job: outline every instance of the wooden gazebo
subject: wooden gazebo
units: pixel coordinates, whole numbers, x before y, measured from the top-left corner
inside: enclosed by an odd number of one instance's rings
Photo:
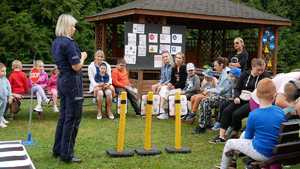
[[[188,31],[186,37],[186,48],[185,53],[187,62],[194,62],[198,67],[218,56],[228,57],[233,51],[232,43],[233,39],[226,34],[231,30],[252,30],[253,33],[246,37],[242,36],[245,42],[246,47],[250,57],[263,57],[264,53],[263,39],[263,35],[266,29],[274,31],[275,43],[270,61],[270,67],[273,73],[276,73],[277,63],[278,37],[278,28],[291,25],[291,21],[287,19],[264,12],[247,6],[242,3],[237,3],[227,0],[137,0],[112,9],[107,10],[92,16],[87,16],[86,20],[95,24],[95,30],[96,48],[104,50],[109,58],[113,61],[119,57],[123,57],[124,53],[124,36],[121,31],[125,22],[142,23],[149,23],[167,25],[182,25],[186,26]],[[139,80],[144,79],[142,73],[139,73]],[[143,86],[140,83],[139,88]]]

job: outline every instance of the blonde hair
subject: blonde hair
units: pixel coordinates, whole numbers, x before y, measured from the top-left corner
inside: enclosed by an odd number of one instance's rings
[[[177,55],[182,57],[182,64],[186,63],[185,62],[185,57],[184,53],[180,52],[178,52],[177,54],[176,52],[175,59]]]
[[[7,67],[2,63],[0,61],[0,70],[5,69]]]
[[[276,92],[276,87],[273,81],[269,78],[265,78],[265,79],[260,80],[257,86],[257,97],[260,99],[269,100],[267,101],[272,101],[274,99]]]
[[[172,55],[167,51],[163,51],[161,54],[161,55],[166,54],[168,55],[169,64],[172,66],[174,66],[174,61]]]
[[[36,68],[40,66],[43,66],[44,64],[42,60],[36,60],[34,64],[35,69]]]
[[[244,41],[241,37],[237,37],[234,39],[234,43],[235,41],[239,41],[241,44],[244,50],[245,46]]]
[[[70,33],[70,28],[71,26],[75,26],[78,21],[71,15],[67,14],[61,14],[58,19],[57,22],[55,31],[55,35],[58,36],[66,36],[68,37]]]
[[[94,55],[94,57],[98,55],[100,55],[104,57],[105,60],[105,55],[103,51],[99,49],[99,50],[96,51]]]
[[[12,69],[18,69],[16,68],[22,69],[22,62],[18,60],[14,60],[12,63]]]

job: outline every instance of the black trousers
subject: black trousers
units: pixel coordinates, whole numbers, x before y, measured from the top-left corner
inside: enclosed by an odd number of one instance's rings
[[[57,124],[56,132],[55,137],[55,142],[53,148],[53,154],[59,155],[61,159],[66,161],[70,160],[74,155],[74,146],[80,123],[82,114],[83,93],[82,86],[82,77],[79,75],[75,75],[73,76],[63,76],[59,77],[58,82],[58,91],[60,98],[60,115]]]
[[[247,117],[248,117],[249,114],[251,110],[250,111],[250,107],[249,103],[247,103],[245,104],[236,111],[233,112],[232,117],[231,128],[232,126],[233,130],[238,131],[242,128],[242,120]]]
[[[250,110],[248,101],[241,101],[241,103],[240,104],[236,104],[232,101],[224,110],[221,114],[221,128],[226,130],[228,127],[232,125],[233,114],[239,115],[237,114],[243,114],[246,110],[249,113]],[[249,108],[249,112],[248,110]]]

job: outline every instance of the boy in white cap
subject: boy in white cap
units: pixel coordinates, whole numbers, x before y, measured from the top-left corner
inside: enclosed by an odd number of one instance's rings
[[[186,83],[184,89],[180,93],[186,95],[187,99],[190,100],[191,96],[197,94],[200,90],[200,80],[199,76],[195,74],[195,67],[193,63],[188,63],[187,66],[187,78]]]

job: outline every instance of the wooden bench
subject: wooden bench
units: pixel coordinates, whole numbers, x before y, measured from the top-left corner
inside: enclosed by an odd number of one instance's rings
[[[295,165],[300,163],[300,119],[294,119],[287,122],[282,123],[279,136],[278,143],[274,148],[272,157],[266,161],[261,162],[259,161],[252,161],[251,160],[250,165],[248,159],[247,161],[248,166],[254,169],[258,169],[268,167],[272,165]],[[235,152],[235,155],[240,153],[239,152]]]
[[[89,93],[89,85],[88,70],[88,65],[84,65],[82,69],[83,79],[83,90],[84,98],[89,98],[93,97],[93,94],[91,93]],[[44,64],[44,69],[48,74],[50,79],[51,74],[51,70],[55,68],[56,65],[54,64]],[[33,67],[33,64],[23,64],[23,70],[29,78],[29,76],[30,72]],[[24,96],[24,99],[30,99],[30,94],[28,94]],[[47,97],[51,97],[47,91],[46,93]]]

